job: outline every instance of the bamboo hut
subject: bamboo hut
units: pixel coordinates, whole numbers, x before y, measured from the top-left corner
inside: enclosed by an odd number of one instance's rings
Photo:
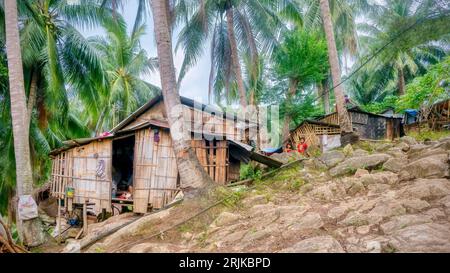
[[[437,131],[445,129],[449,129],[450,123],[450,98],[442,101],[435,103],[428,107],[423,107],[419,110],[409,110],[405,111],[404,119],[405,123],[405,131],[407,132],[416,131],[422,129],[428,129]],[[411,113],[415,113],[412,119],[411,117]]]
[[[380,115],[364,111],[358,107],[353,107],[348,109],[349,115],[353,130],[363,139],[378,140],[399,138],[402,134],[402,125],[400,117]],[[335,112],[321,117],[316,120],[306,120],[299,125],[298,127],[291,131],[290,140],[293,144],[297,144],[301,138],[304,138],[307,144],[311,146],[325,146],[331,143],[335,146],[340,136],[340,127],[337,112]]]
[[[51,194],[60,200],[66,210],[71,211],[75,205],[90,206],[92,213],[113,212],[113,208],[129,208],[136,213],[145,213],[151,209],[159,209],[172,202],[180,190],[180,180],[165,108],[162,97],[158,96],[144,105],[106,134],[92,138],[78,139],[66,141],[63,147],[52,152]],[[186,123],[193,136],[192,145],[201,164],[214,181],[220,184],[226,184],[239,178],[240,163],[256,160],[273,167],[279,167],[282,163],[255,153],[252,147],[238,141],[241,134],[258,125],[247,120],[241,120],[235,116],[226,115],[203,104],[198,104],[192,100],[182,97],[181,101]],[[212,128],[205,134],[194,121],[199,119],[202,125]],[[185,118],[194,116],[198,119]]]

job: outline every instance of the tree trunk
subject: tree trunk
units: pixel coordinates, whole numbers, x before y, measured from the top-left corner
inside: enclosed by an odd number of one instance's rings
[[[290,114],[288,113],[286,113],[284,118],[284,122],[282,134],[282,140],[283,142],[287,140],[289,137],[290,133],[290,129],[289,127],[292,120],[292,118]],[[290,102],[295,95],[298,85],[299,81],[296,79],[290,79],[290,83],[288,93],[286,98],[288,103]]]
[[[406,89],[405,85],[405,81],[404,72],[403,68],[399,68],[398,71],[398,75],[399,79],[398,80],[399,96],[401,96],[405,94],[405,89]]]
[[[205,173],[204,169],[200,164],[196,155],[190,144],[190,133],[184,126],[183,109],[177,89],[175,71],[173,59],[171,35],[167,11],[167,0],[153,0],[151,3],[153,14],[154,26],[157,48],[161,81],[165,108],[167,112],[171,135],[173,142],[174,151],[177,158],[177,163],[181,181],[181,188],[187,193],[198,193],[198,189],[204,188],[213,184],[212,179]],[[190,194],[185,197],[191,197],[196,194]]]
[[[233,8],[231,7],[226,10],[228,36],[230,44],[231,50],[231,55],[234,73],[237,82],[240,101],[240,105],[246,109],[247,104],[246,93],[242,76],[241,66],[239,60],[238,51],[235,34],[234,29],[234,15]]]
[[[30,87],[27,104],[27,119],[25,123],[26,124],[30,124],[33,110],[34,106],[36,102],[37,92],[38,72],[37,73],[36,69],[32,69],[32,71]]]
[[[319,95],[322,99],[323,106],[325,113],[326,114],[330,114],[330,104],[329,91],[328,80],[326,79],[319,83],[318,82]]]
[[[14,141],[14,146],[16,169],[16,181],[17,195],[31,195],[33,190],[33,183],[30,152],[29,133],[29,124],[26,123],[28,118],[26,99],[25,92],[20,43],[18,24],[17,5],[17,1],[4,1],[5,16],[6,38],[6,47],[8,63],[11,109],[11,113]],[[24,244],[30,246],[36,246],[42,244],[45,240],[40,220],[37,218],[17,224],[19,233]],[[20,218],[15,221],[20,223]]]
[[[341,83],[341,73],[339,65],[338,55],[335,40],[333,27],[331,19],[331,15],[328,0],[320,0],[320,5],[323,22],[328,48],[329,61],[331,68],[331,72],[333,83],[337,109],[340,126],[342,133],[350,133],[353,131],[347,110],[345,106],[345,102],[344,93],[342,85],[338,85]]]

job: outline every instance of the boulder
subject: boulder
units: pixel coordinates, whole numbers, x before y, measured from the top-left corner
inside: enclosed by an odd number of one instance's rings
[[[334,207],[330,209],[327,215],[329,218],[334,219],[340,218],[342,216],[350,209],[346,206],[337,206],[339,207]]]
[[[360,226],[356,228],[356,232],[361,235],[365,235],[369,233],[370,233],[370,225],[366,225],[364,226]]]
[[[412,153],[409,153],[408,155],[408,159],[409,157],[410,161],[414,161],[419,159],[424,158],[431,156],[444,155],[448,155],[448,151],[446,149],[440,148],[430,148],[432,149],[427,149]]]
[[[401,229],[414,225],[428,223],[432,222],[432,221],[431,217],[422,215],[400,215],[402,216],[398,216],[391,218],[391,220],[385,223],[380,225],[381,230],[385,233],[383,234],[389,234]]]
[[[423,210],[430,207],[430,204],[426,201],[416,198],[411,198],[413,199],[408,199],[402,200],[400,201],[403,207],[407,208],[407,212],[413,213],[422,211]]]
[[[393,147],[395,145],[391,143],[384,143],[379,145],[378,145],[375,150],[379,152],[387,150]]]
[[[417,143],[417,142],[413,137],[409,136],[405,136],[399,139],[401,140],[399,141],[404,142],[411,146],[412,145],[418,144]]]
[[[279,252],[286,253],[344,253],[344,250],[338,241],[331,236],[327,235],[328,236],[322,236],[314,237],[307,239],[301,241],[288,248],[282,250]]]
[[[392,172],[387,171],[383,171],[383,172],[368,174],[361,176],[360,179],[361,183],[365,186],[367,186],[371,184],[387,184],[391,185],[396,184],[399,180],[399,179],[398,175]]]
[[[339,222],[339,225],[348,226],[361,226],[368,225],[369,223],[369,219],[367,215],[356,211],[351,211],[346,217],[346,218]]]
[[[400,160],[407,159],[407,157],[406,153],[399,148],[395,147],[386,151],[385,153],[395,158],[402,159]]]
[[[406,213],[406,209],[402,206],[400,202],[396,202],[395,200],[390,200],[392,201],[384,202],[379,202],[368,214],[371,220],[374,219],[379,220],[377,219],[382,219],[394,216],[402,215]]]
[[[346,160],[330,170],[330,175],[334,177],[347,174],[354,172],[358,169],[362,168],[363,169],[367,169],[371,170],[379,166],[391,158],[388,154],[373,154],[372,155],[357,157],[353,157]]]
[[[370,155],[368,154],[370,153],[365,150],[361,149],[357,149],[353,152],[352,156],[354,157],[365,156]]]
[[[397,158],[392,158],[387,161],[383,164],[383,169],[391,172],[398,173],[399,173],[408,162],[406,156],[405,158],[406,162]]]
[[[393,233],[390,237],[389,244],[398,252],[444,252],[448,253],[450,249],[450,230],[447,225],[432,223],[423,224],[410,226],[399,230]]]
[[[321,228],[324,224],[322,220],[320,215],[317,213],[307,213],[307,214],[303,216],[294,223],[288,227],[288,229],[293,230],[297,230],[313,229],[317,229]]]
[[[404,197],[410,197],[422,199],[423,198],[437,198],[445,196],[450,194],[450,181],[447,179],[416,179],[411,185],[407,185],[405,188],[400,191],[400,195]]]
[[[344,152],[345,156],[351,156],[353,154],[354,150],[351,144],[347,144],[343,149],[343,154]]]
[[[324,185],[317,187],[307,193],[307,195],[320,200],[325,201],[330,201],[345,194],[345,190],[342,186],[338,185],[334,182],[329,182]]]
[[[355,174],[354,177],[356,178],[360,178],[361,176],[370,174],[369,171],[368,171],[364,169],[358,169]]]
[[[359,179],[355,178],[347,178],[343,180],[343,183],[347,194],[350,195],[354,195],[357,193],[365,190],[364,186],[360,181]]]
[[[437,154],[439,155],[434,155],[418,159],[403,167],[402,171],[404,171],[412,178],[440,178],[449,176],[448,154]]]
[[[223,212],[214,220],[213,224],[218,227],[232,224],[239,220],[240,216],[239,215],[228,212]]]
[[[319,157],[319,160],[322,162],[329,168],[336,166],[339,163],[343,161],[344,161],[345,157],[344,153],[340,151],[336,150],[332,150],[324,153]]]
[[[410,148],[410,145],[408,143],[404,142],[399,142],[401,143],[398,143],[395,147],[399,149],[404,152],[408,152]]]

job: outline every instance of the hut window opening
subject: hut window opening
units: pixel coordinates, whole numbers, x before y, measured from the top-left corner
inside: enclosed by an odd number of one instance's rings
[[[135,136],[133,135],[125,138],[119,139],[113,141],[113,149],[112,172],[112,199],[119,199],[132,200],[133,188],[133,164],[134,156]]]

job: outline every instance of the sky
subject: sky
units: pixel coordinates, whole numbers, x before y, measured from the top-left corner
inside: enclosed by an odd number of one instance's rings
[[[208,102],[208,86],[210,63],[208,49],[205,45],[205,50],[203,56],[198,61],[197,65],[191,68],[183,80],[180,89],[180,95],[185,96],[203,103]],[[146,51],[149,57],[157,57],[157,52],[156,45],[153,33],[153,23],[150,17],[147,17],[146,28],[146,34],[141,39],[141,45]],[[119,10],[127,23],[129,32],[130,34],[133,27],[138,5],[136,0],[128,0],[122,10]],[[174,64],[178,75],[178,73],[183,61],[184,55],[181,49],[174,55]],[[80,30],[85,37],[101,35],[104,35],[104,31],[100,28],[92,29]],[[143,76],[144,80],[145,80],[160,87],[160,77],[158,71],[149,76]],[[175,49],[177,38],[177,34],[175,30],[175,34],[173,37],[173,45]]]

